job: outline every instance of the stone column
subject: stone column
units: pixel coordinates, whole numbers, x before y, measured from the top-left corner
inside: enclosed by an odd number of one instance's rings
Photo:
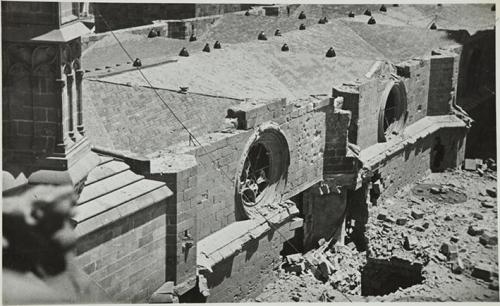
[[[68,129],[69,129],[68,134],[70,138],[74,141],[76,140],[75,131],[74,119],[73,96],[73,84],[74,78],[72,74],[73,73],[68,73],[67,75],[66,73],[67,87],[68,111],[69,120]]]
[[[72,142],[68,134],[68,129],[65,123],[65,116],[67,113],[67,108],[63,92],[67,82],[63,79],[56,79],[56,89],[59,97],[61,97],[61,113],[60,111],[61,116],[59,124],[62,126],[57,130],[56,139],[56,144],[55,153],[65,153],[67,148],[71,146]]]
[[[85,132],[83,122],[83,113],[82,92],[82,86],[83,74],[84,74],[83,70],[79,69],[75,71],[76,77],[76,96],[77,118],[77,130],[80,135],[84,136]]]

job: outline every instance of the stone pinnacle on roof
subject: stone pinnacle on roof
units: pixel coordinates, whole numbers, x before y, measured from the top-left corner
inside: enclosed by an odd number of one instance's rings
[[[336,56],[336,54],[333,48],[334,47],[329,47],[331,48],[327,51],[326,56],[326,57],[331,58]]]
[[[438,29],[437,28],[437,26],[434,22],[430,25],[429,29],[434,30]]]
[[[301,11],[300,15],[299,13],[298,19],[306,19],[306,15],[305,15],[304,11]]]
[[[351,11],[348,13],[348,17],[352,18],[356,16],[355,15],[353,11]]]
[[[318,23],[320,24],[324,24],[328,23],[328,20],[326,16],[324,17],[320,19],[319,19]]]
[[[289,51],[289,48],[287,44],[286,43],[282,46],[281,51],[285,52]]]
[[[299,26],[299,30],[305,30],[306,28],[304,24],[303,23]]]
[[[183,47],[180,52],[179,55],[180,56],[184,57],[188,57],[189,55],[189,54],[186,48],[184,47]]]
[[[364,15],[368,16],[372,16],[371,10],[367,9],[366,9],[364,13]]]
[[[267,36],[265,35],[264,31],[261,31],[258,36],[258,40],[267,40]]]
[[[281,36],[282,35],[280,31],[280,29],[276,29],[275,33],[273,34],[276,36]]]
[[[245,16],[250,16],[250,14],[248,10],[245,12]]]
[[[138,58],[136,58],[133,63],[133,67],[141,67],[142,65],[141,60]]]
[[[369,21],[368,19],[368,24],[372,25],[377,23],[376,22],[376,21],[374,17],[370,17]]]
[[[195,34],[194,33],[192,34],[191,35],[189,39],[190,42],[197,41],[197,38]]]
[[[382,4],[379,10],[382,12],[387,12],[387,9],[385,5],[383,4]]]
[[[153,29],[152,28],[148,35],[148,38],[153,38],[158,36],[158,32]]]
[[[207,42],[202,51],[205,52],[210,52],[211,51],[210,48],[209,44]]]
[[[218,41],[217,40],[214,44],[214,49],[221,49],[221,43]]]

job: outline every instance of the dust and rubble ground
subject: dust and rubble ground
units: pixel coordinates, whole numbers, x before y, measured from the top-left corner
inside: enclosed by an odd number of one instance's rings
[[[366,236],[368,240],[368,251],[358,252],[352,243],[345,246],[336,246],[309,252],[313,254],[307,261],[307,254],[285,259],[284,264],[276,270],[277,280],[267,285],[261,294],[247,301],[256,302],[299,302],[398,301],[499,301],[498,284],[498,251],[497,240],[498,234],[496,188],[497,184],[496,171],[473,171],[458,170],[442,173],[433,173],[418,182],[403,189],[393,197],[381,200],[378,205],[369,207],[370,218],[366,227]],[[421,283],[384,295],[361,296],[362,271],[367,261],[367,257],[381,259],[397,258],[423,265]],[[312,257],[316,258],[312,264],[308,261]],[[329,263],[321,263],[322,259]]]

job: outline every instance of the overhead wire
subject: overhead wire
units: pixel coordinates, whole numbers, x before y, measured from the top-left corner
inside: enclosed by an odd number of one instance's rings
[[[180,118],[168,104],[159,93],[156,87],[151,84],[151,83],[142,70],[140,66],[136,66],[136,68],[139,73],[163,104],[169,111],[182,127],[188,134],[195,144],[197,143],[199,147],[203,149],[208,157],[210,158],[211,162],[215,167],[216,171],[221,173],[229,182],[231,187],[234,183],[233,179],[221,168],[217,166],[217,162],[212,158],[211,154],[188,128],[182,121]],[[130,54],[123,45],[109,25],[106,19],[96,8],[95,12],[101,19],[108,30],[112,35],[117,42],[120,47],[133,63],[134,59]],[[263,218],[273,231],[279,234],[283,238],[285,243],[289,245],[294,251],[298,253],[302,253],[290,242],[288,240],[285,235],[281,233],[279,229],[264,215],[260,211],[256,209],[255,211]],[[316,272],[319,270],[311,264],[310,267]],[[339,291],[345,298],[351,301],[343,292]],[[242,196],[246,196],[243,193]]]

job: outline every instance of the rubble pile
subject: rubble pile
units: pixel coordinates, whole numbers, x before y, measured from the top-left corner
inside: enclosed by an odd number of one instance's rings
[[[433,173],[411,186],[369,208],[370,215],[365,234],[368,241],[367,252],[358,252],[352,244],[331,247],[328,242],[320,241],[320,247],[303,255],[295,254],[287,256],[280,270],[278,282],[269,285],[263,294],[258,297],[258,301],[388,301],[498,301],[498,245],[496,185],[496,163],[492,161],[481,162],[474,160],[474,167],[466,164],[463,171]],[[396,259],[422,265],[422,282],[407,288],[400,288],[388,295],[361,297],[361,274],[368,258],[390,261]],[[268,298],[278,295],[280,299]]]

